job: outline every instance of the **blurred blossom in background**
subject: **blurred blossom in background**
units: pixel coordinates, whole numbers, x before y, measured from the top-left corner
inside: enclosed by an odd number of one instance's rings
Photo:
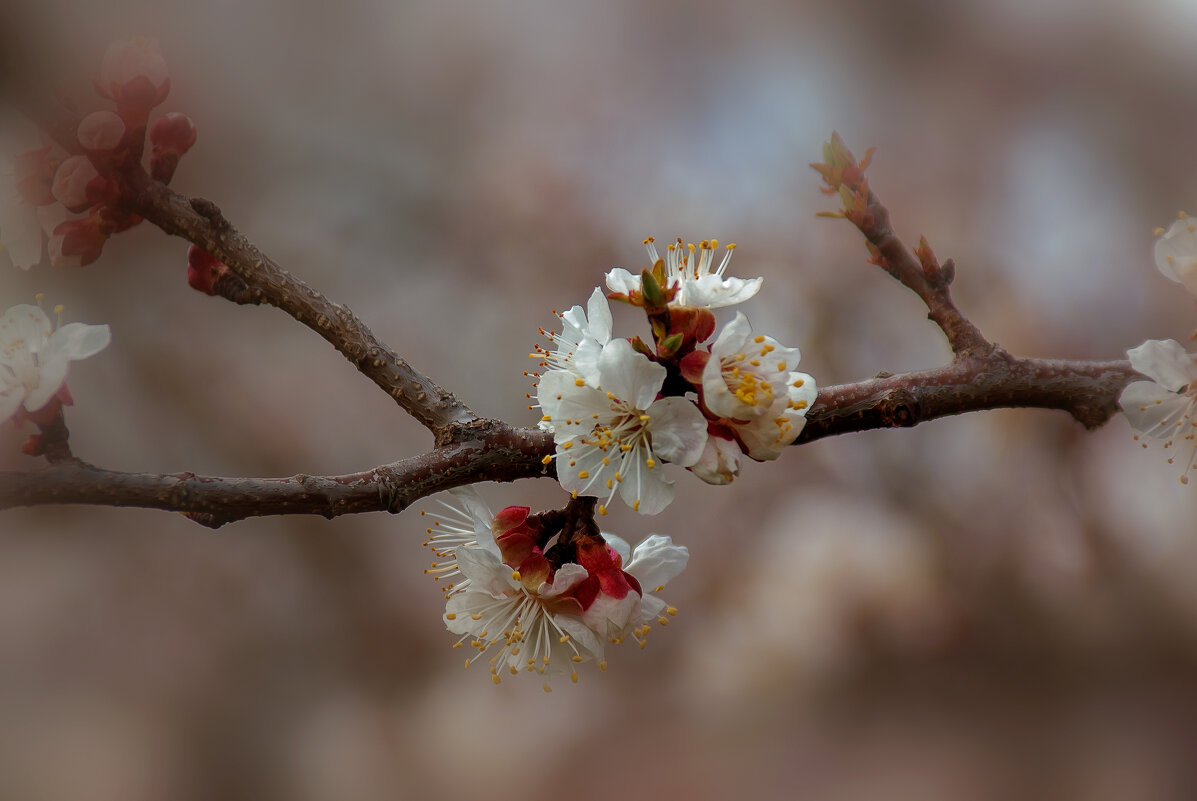
[[[536,680],[491,684],[485,670],[465,672],[440,619],[444,599],[422,572],[428,559],[418,515],[248,520],[212,532],[166,512],[78,507],[0,513],[0,797],[101,801],[260,799],[811,797],[838,799],[1184,799],[1197,787],[1197,495],[1158,449],[1140,450],[1123,418],[1090,435],[1062,413],[1009,409],[821,441],[757,466],[723,489],[680,476],[677,502],[655,519],[614,510],[604,523],[633,543],[655,530],[692,549],[690,567],[668,590],[681,614],[644,649],[612,649],[609,670],[544,694]],[[831,205],[808,166],[834,127],[857,152],[878,146],[869,177],[908,244],[925,233],[938,256],[957,260],[957,302],[989,338],[1022,355],[1112,360],[1147,338],[1184,338],[1194,329],[1197,304],[1153,268],[1151,230],[1197,207],[1197,4],[1189,2],[676,2],[229,2],[17,2],[3,10],[3,44],[40,64],[7,77],[53,81],[93,70],[109,41],[156,35],[172,70],[172,94],[160,111],[186,111],[200,132],[172,185],[208,199],[290,271],[354,309],[382,339],[484,414],[526,424],[526,355],[554,309],[582,303],[610,267],[641,268],[643,237],[735,240],[737,275],[764,275],[766,290],[744,307],[757,329],[802,348],[802,367],[824,385],[943,364],[950,352],[916,298],[874,267],[850,225],[813,217]],[[145,225],[111,241],[99,263],[76,271],[0,267],[4,308],[43,292],[73,320],[111,325],[112,346],[72,372],[71,441],[78,456],[113,469],[229,475],[331,474],[365,469],[427,449],[429,436],[312,333],[272,309],[241,308],[187,288],[185,244]],[[564,494],[550,480],[480,488],[493,505],[559,506]],[[0,470],[28,469],[19,431],[0,431]],[[620,331],[643,322],[617,308]]]

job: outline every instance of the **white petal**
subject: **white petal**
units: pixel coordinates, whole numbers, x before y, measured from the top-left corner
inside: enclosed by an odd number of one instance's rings
[[[47,343],[46,354],[56,354],[61,353],[69,360],[79,360],[87,358],[101,351],[110,343],[111,337],[109,325],[91,325],[80,323],[68,323],[55,330]]]
[[[542,583],[537,594],[546,598],[551,598],[559,596],[569,591],[589,576],[588,571],[583,567],[575,563],[565,563],[555,571],[552,583]]]
[[[634,469],[619,485],[620,496],[627,505],[636,508],[635,503],[639,499],[640,504],[637,510],[640,514],[654,515],[666,508],[673,499],[675,492],[673,482],[665,478],[660,465],[652,469],[647,468],[638,459]]]
[[[1193,356],[1185,352],[1182,346],[1174,340],[1148,340],[1141,345],[1128,351],[1128,356],[1134,369],[1157,382],[1166,390],[1175,391],[1197,379],[1197,365]]]
[[[703,275],[699,279],[684,283],[684,292],[687,305],[717,308],[738,304],[751,298],[758,293],[762,285],[763,279],[758,277],[753,279],[724,278],[714,275]]]
[[[665,367],[650,360],[644,355],[637,352],[626,339],[614,339],[605,346],[599,360],[600,387],[640,410],[647,409],[652,403],[664,382],[667,372]]]
[[[615,550],[621,558],[623,564],[626,565],[631,556],[632,549],[627,541],[616,535],[605,532],[602,532],[602,536],[605,542]]]
[[[612,323],[612,317],[608,301],[601,289],[595,288],[587,304],[589,327],[589,335],[601,345],[605,345],[611,339]]]
[[[471,518],[477,542],[477,546],[490,552],[495,556],[499,557],[499,549],[495,542],[491,525],[494,516],[479,492],[472,486],[453,488],[449,492],[465,514]]]
[[[556,453],[558,480],[564,490],[585,495],[600,495],[605,492],[606,480],[613,479],[618,467],[617,461],[610,460],[608,465],[603,465],[604,452],[595,447],[575,447],[569,450],[562,449],[559,444]]]
[[[808,374],[797,372],[791,372],[788,377],[788,392],[790,401],[796,404],[806,403],[803,411],[808,410],[817,398],[817,388],[816,381]]]
[[[667,605],[664,601],[651,595],[646,594],[641,600],[640,606],[634,621],[637,625],[653,621],[660,617],[666,611]]]
[[[456,549],[455,555],[459,569],[471,582],[472,587],[498,597],[513,588],[512,569],[500,561],[498,556],[486,549],[474,547],[461,547]]]
[[[19,304],[8,309],[0,318],[0,349],[8,347],[19,341],[23,343],[24,348],[33,352],[39,352],[52,333],[52,324],[40,307],[28,304]]]
[[[555,436],[559,443],[584,431],[590,431],[596,423],[606,423],[612,415],[609,401],[603,393],[589,386],[577,386],[578,376],[566,371],[550,370],[541,377],[537,390],[537,396],[543,412],[550,417],[555,429]]]
[[[654,455],[682,466],[692,465],[701,457],[707,438],[707,422],[703,414],[693,402],[679,397],[667,397],[654,402],[647,411]]]
[[[565,633],[569,635],[574,644],[594,658],[601,659],[603,654],[603,646],[594,633],[584,622],[581,618],[575,616],[561,614],[553,616],[554,621]]]
[[[717,485],[725,485],[731,483],[740,472],[742,451],[735,441],[709,435],[703,453],[699,460],[688,469],[708,484]]]
[[[630,561],[624,566],[624,570],[635,577],[641,584],[646,594],[655,592],[681,573],[688,563],[689,551],[685,546],[674,545],[670,537],[652,534],[637,546]]]
[[[1132,428],[1148,436],[1167,439],[1173,437],[1182,426],[1177,426],[1175,422],[1191,420],[1195,412],[1193,398],[1164,390],[1160,385],[1153,382],[1139,381],[1128,385],[1123,391],[1119,399],[1119,404]]]
[[[744,348],[745,344],[752,333],[751,325],[746,315],[741,312],[737,312],[735,318],[724,327],[711,347],[712,356],[733,356]]]
[[[580,342],[575,351],[573,362],[578,374],[589,386],[597,389],[600,385],[599,360],[603,347],[597,340],[587,337]]]
[[[1162,236],[1156,240],[1154,247],[1155,262],[1160,272],[1170,279],[1183,284],[1190,292],[1197,292],[1197,225],[1193,219],[1185,218],[1174,222]]]
[[[624,630],[640,606],[641,596],[634,591],[629,591],[622,599],[600,594],[583,613],[583,622],[602,637],[616,636]]]
[[[613,292],[628,295],[641,290],[641,277],[638,275],[634,275],[624,268],[615,268],[607,273],[605,277],[606,284]]]

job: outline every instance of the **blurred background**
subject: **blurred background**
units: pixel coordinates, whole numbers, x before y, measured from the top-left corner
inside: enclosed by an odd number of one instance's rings
[[[642,651],[625,645],[574,685],[513,678],[493,687],[485,671],[464,671],[444,625],[417,514],[255,519],[210,531],[166,512],[64,506],[0,512],[0,798],[92,801],[469,798],[1189,799],[1197,786],[1197,486],[1182,487],[1160,448],[1140,450],[1122,418],[1091,434],[1061,412],[1006,410],[817,441],[716,489],[678,472],[678,502],[654,519],[620,507],[604,522],[631,542],[658,531],[691,548],[691,566],[664,594],[682,613]],[[608,268],[646,266],[642,237],[735,240],[734,274],[765,277],[765,291],[743,307],[758,328],[803,349],[802,366],[823,385],[945,364],[950,353],[916,298],[872,266],[850,225],[813,217],[831,205],[808,166],[833,128],[858,152],[878,146],[870,178],[908,244],[925,233],[938,256],[957,259],[957,302],[989,338],[1022,355],[1111,360],[1148,338],[1186,338],[1197,322],[1197,302],[1154,270],[1151,231],[1197,205],[1197,2],[1093,0],[938,2],[490,2],[8,0],[2,38],[39,64],[14,78],[49,83],[93,74],[108,41],[156,35],[172,69],[173,91],[161,111],[186,111],[200,130],[172,185],[215,200],[231,220],[290,271],[354,309],[380,337],[484,414],[530,424],[526,355],[554,310],[582,302]],[[355,472],[426,450],[430,436],[316,336],[273,309],[241,308],[187,288],[184,245],[145,225],[111,240],[100,262],[77,271],[0,266],[0,306],[45,294],[69,319],[112,326],[111,348],[72,369],[71,442],[80,458],[117,470],[269,476]],[[550,480],[479,487],[494,505],[560,506],[563,494]],[[30,430],[0,430],[0,470],[36,468],[16,450]],[[636,314],[617,310],[617,331],[639,332]]]

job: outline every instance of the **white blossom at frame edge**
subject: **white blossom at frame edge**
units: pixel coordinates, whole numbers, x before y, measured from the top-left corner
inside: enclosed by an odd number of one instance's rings
[[[7,310],[0,318],[0,420],[9,419],[22,404],[27,411],[34,412],[46,405],[65,383],[70,362],[90,357],[106,347],[111,339],[109,326],[71,323],[55,328],[39,306],[20,304]]]
[[[1181,481],[1187,483],[1187,476],[1197,452],[1197,359],[1174,340],[1149,340],[1128,352],[1132,367],[1153,380],[1133,382],[1124,389],[1119,399],[1119,404],[1133,429],[1150,438],[1164,440],[1164,448],[1171,448],[1180,441],[1190,443]]]
[[[1181,212],[1180,217],[1165,231],[1161,232],[1154,245],[1154,257],[1157,268],[1166,277],[1175,282],[1182,284],[1189,292],[1197,294],[1197,225],[1194,220]]]

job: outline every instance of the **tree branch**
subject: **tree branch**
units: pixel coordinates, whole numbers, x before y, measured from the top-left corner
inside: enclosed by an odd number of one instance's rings
[[[468,437],[418,456],[360,473],[326,477],[299,475],[288,478],[225,478],[178,474],[135,474],[110,471],[80,462],[64,462],[36,472],[0,473],[0,509],[51,504],[86,504],[151,508],[183,512],[201,524],[215,528],[248,517],[281,514],[317,514],[330,518],[344,514],[379,511],[400,512],[418,499],[440,491],[480,481],[506,481],[554,475],[542,459],[553,452],[552,436],[536,429],[515,429],[500,421],[480,420],[459,430]],[[1036,407],[1065,410],[1089,429],[1102,425],[1114,413],[1121,388],[1138,377],[1126,361],[1102,362],[1018,359],[997,348],[989,357],[961,359],[946,367],[823,388],[807,416],[808,421],[796,445],[834,435],[880,428],[913,426],[943,416],[1002,407]]]
[[[281,309],[325,339],[378,386],[391,395],[404,410],[432,431],[438,445],[460,440],[462,427],[479,420],[478,416],[452,394],[421,373],[380,340],[348,307],[331,301],[322,294],[290,274],[262,252],[226,220],[213,202],[198,198],[189,200],[160,182],[152,180],[139,166],[122,176],[128,185],[122,201],[126,209],[143,217],[167,233],[186,239],[220,259],[248,285],[248,291],[237,294],[236,303],[266,303]]]

